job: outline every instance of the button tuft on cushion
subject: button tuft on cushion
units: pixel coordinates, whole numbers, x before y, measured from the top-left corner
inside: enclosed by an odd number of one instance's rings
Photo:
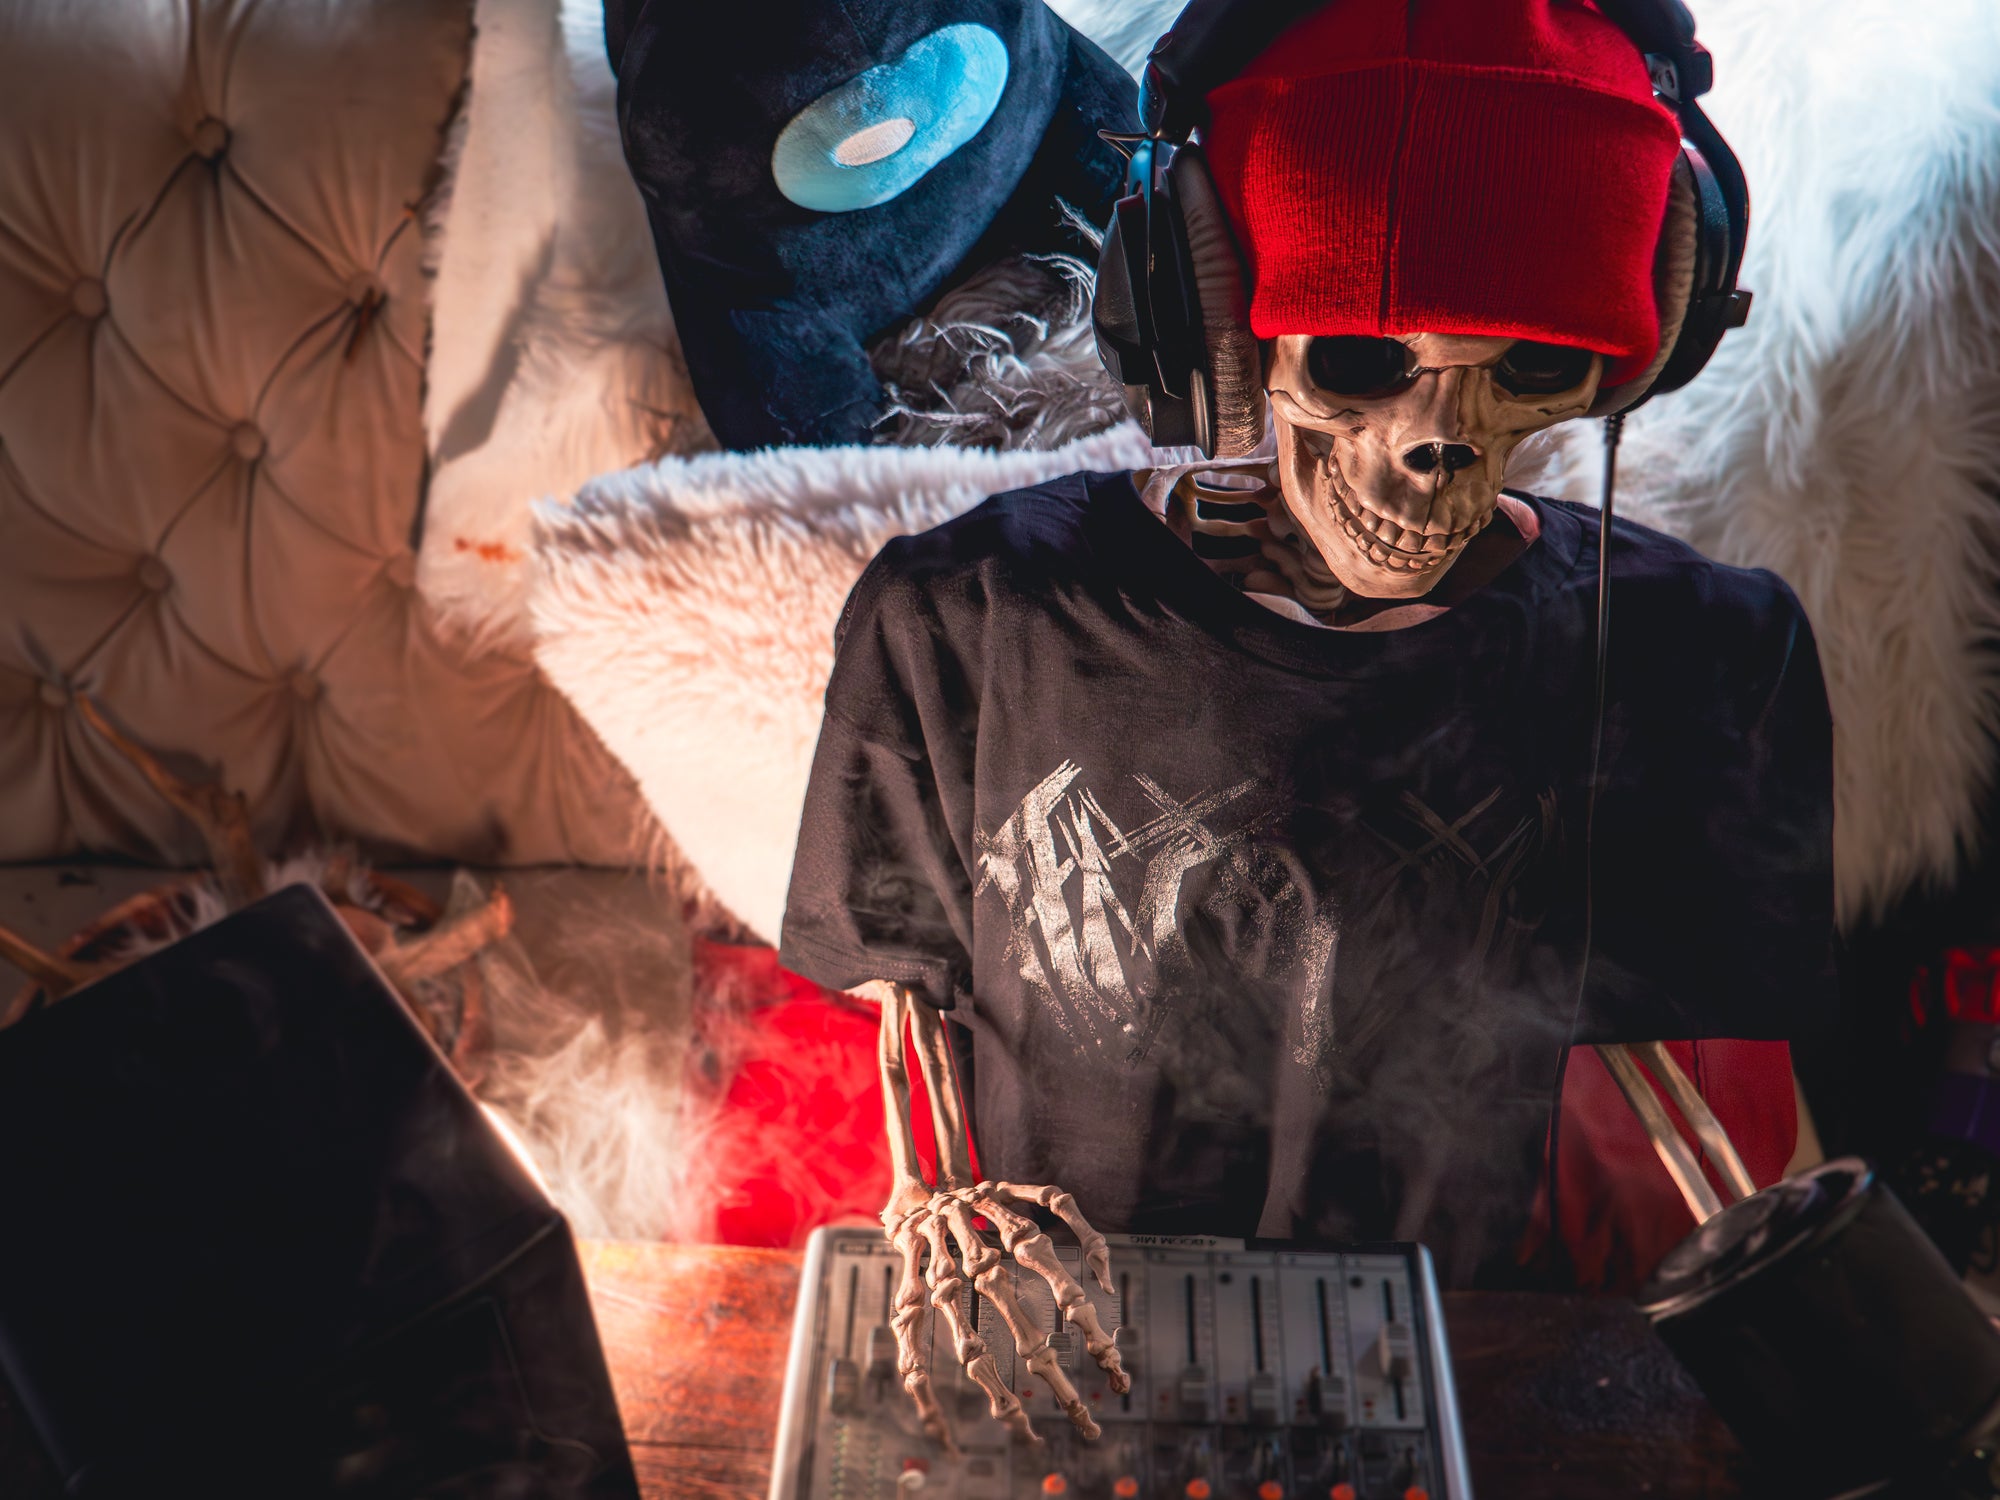
[[[320,696],[322,689],[319,679],[308,669],[300,668],[292,670],[285,682],[295,698],[303,702],[312,702]]]
[[[102,281],[94,277],[82,277],[72,285],[70,298],[73,311],[78,316],[87,320],[95,320],[104,314],[108,305],[105,289]]]
[[[252,423],[244,422],[236,425],[232,430],[230,438],[232,448],[239,458],[246,462],[254,462],[265,453],[266,442],[263,433]]]
[[[413,555],[407,551],[399,553],[390,559],[384,569],[384,575],[391,584],[399,588],[408,589],[414,585],[416,577],[416,561]]]
[[[380,277],[371,270],[363,270],[355,273],[348,281],[345,294],[348,302],[358,307],[363,307],[381,302],[386,296],[386,286]]]
[[[226,124],[213,116],[207,116],[198,122],[190,133],[191,145],[198,156],[211,161],[221,156],[227,148],[230,138],[230,131]]]
[[[71,693],[63,683],[45,679],[39,687],[39,695],[43,703],[53,709],[66,709],[71,704]]]
[[[161,559],[156,556],[148,555],[141,560],[136,571],[136,579],[143,589],[155,593],[164,592],[172,584],[172,574]]]

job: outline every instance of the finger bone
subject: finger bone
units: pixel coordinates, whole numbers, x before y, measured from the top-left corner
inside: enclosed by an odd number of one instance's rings
[[[1098,1426],[1058,1361],[1050,1333],[1035,1325],[1017,1296],[1004,1259],[972,1227],[972,1208],[960,1194],[938,1194],[937,1201],[961,1249],[966,1247],[966,1268],[972,1272],[972,1282],[999,1315],[1014,1342],[1014,1353],[1039,1377],[1078,1431],[1088,1438],[1098,1437]],[[1003,1245],[1013,1236],[1038,1233],[1033,1223],[992,1200],[979,1200],[977,1209],[999,1226]],[[978,1246],[978,1257],[967,1246]]]
[[[961,1251],[964,1273],[984,1293],[980,1278],[1004,1273],[1004,1260],[974,1227],[971,1210],[955,1197],[941,1193],[932,1200],[937,1218],[942,1219]],[[988,1394],[990,1413],[1022,1438],[1038,1446],[1043,1443],[1014,1392],[1000,1378],[990,1350],[965,1367],[969,1376]],[[985,1348],[984,1339],[979,1340],[981,1349]]]
[[[1082,1214],[1070,1192],[1051,1186],[1031,1187],[1001,1182],[981,1185],[993,1196],[1004,1202],[1031,1203],[1055,1213],[1067,1226],[1078,1241],[1084,1260],[1101,1288],[1108,1294],[1116,1293],[1110,1277],[1108,1245],[1104,1236],[1093,1228]]]
[[[990,1415],[1027,1442],[1041,1443],[1022,1404],[1001,1378],[988,1345],[966,1317],[962,1298],[968,1284],[950,1250],[950,1239],[943,1217],[928,1215],[923,1230],[931,1251],[928,1273],[931,1284],[930,1304],[943,1315],[953,1340],[954,1354],[969,1378],[987,1394]]]
[[[1049,1287],[1062,1316],[1082,1333],[1087,1351],[1105,1373],[1113,1393],[1123,1395],[1130,1391],[1131,1379],[1123,1368],[1120,1353],[1102,1325],[1082,1286],[1063,1267],[1047,1234],[1037,1228],[1007,1246],[1017,1262],[1035,1271]]]
[[[929,1313],[920,1269],[924,1244],[918,1215],[910,1215],[899,1227],[893,1244],[902,1257],[903,1276],[895,1295],[891,1325],[894,1333],[902,1385],[915,1406],[923,1430],[941,1445],[948,1456],[956,1458],[959,1452],[946,1417],[931,1385],[926,1355],[920,1344],[920,1331],[928,1323]]]
[[[1101,1433],[1091,1414],[1062,1369],[1052,1345],[1052,1335],[1036,1326],[1016,1297],[1003,1262],[997,1261],[975,1281],[977,1288],[1000,1315],[1014,1341],[1018,1357],[1048,1386],[1053,1397],[1085,1439],[1096,1439]]]

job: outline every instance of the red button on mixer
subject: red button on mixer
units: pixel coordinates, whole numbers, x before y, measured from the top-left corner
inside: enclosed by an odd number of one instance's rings
[[[1212,1492],[1211,1487],[1205,1479],[1197,1478],[1186,1483],[1184,1493],[1188,1500],[1210,1500]]]
[[[1133,1476],[1127,1475],[1118,1478],[1113,1485],[1113,1495],[1119,1500],[1135,1500],[1139,1493],[1139,1483]]]
[[[1069,1488],[1066,1478],[1058,1473],[1049,1473],[1041,1483],[1041,1489],[1044,1494],[1052,1496],[1058,1496],[1066,1494]]]
[[[1353,1485],[1345,1482],[1334,1485],[1329,1492],[1330,1500],[1356,1500],[1356,1491]]]

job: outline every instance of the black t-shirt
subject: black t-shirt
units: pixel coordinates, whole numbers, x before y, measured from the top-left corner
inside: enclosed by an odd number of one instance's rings
[[[954,522],[885,546],[847,602],[802,824],[781,948],[786,965],[832,987],[883,978],[908,984],[965,1026],[976,1146],[989,1177],[1065,1186],[1100,1229],[1337,1239],[1422,1238],[1453,1284],[1488,1278],[1510,1259],[1537,1181],[1555,1065],[1576,1011],[1585,918],[1583,856],[1596,593],[1596,513],[1533,499],[1541,536],[1501,574],[1451,610],[1400,630],[1341,632],[1287,620],[1234,590],[1143,506],[1128,476],[1096,474],[995,497]],[[1661,534],[1622,521],[1614,526],[1610,677],[1595,837],[1590,976],[1574,1039],[1793,1038],[1832,1018],[1831,727],[1814,643],[1796,599],[1772,574],[1720,566]]]

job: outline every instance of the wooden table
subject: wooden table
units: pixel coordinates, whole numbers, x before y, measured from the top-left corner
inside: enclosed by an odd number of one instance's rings
[[[1445,1296],[1445,1309],[1474,1479],[1482,1500],[1618,1500],[1643,1495],[1675,1500],[1746,1495],[1739,1451],[1705,1402],[1630,1304],[1614,1299],[1461,1292]],[[785,1252],[598,1243],[582,1246],[600,1332],[647,1500],[760,1500],[767,1493],[789,1331],[802,1257]]]
[[[1641,1495],[1670,1500],[1747,1495],[1737,1447],[1631,1305],[1614,1299],[1475,1293],[1446,1295],[1445,1309],[1475,1483],[1483,1500],[1622,1500]],[[785,1252],[586,1241],[580,1246],[600,1333],[646,1500],[760,1500],[766,1495],[801,1256]],[[56,1500],[62,1489],[17,1405],[0,1384],[0,1493],[12,1500]]]

